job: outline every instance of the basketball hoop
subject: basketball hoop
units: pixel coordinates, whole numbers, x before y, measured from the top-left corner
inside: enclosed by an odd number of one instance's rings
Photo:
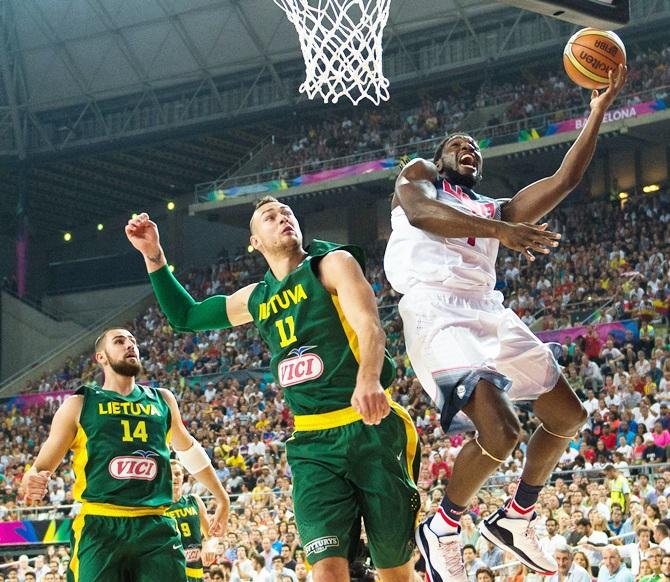
[[[388,19],[391,0],[274,0],[297,30],[301,49],[306,64],[306,80],[298,89],[310,99],[320,96],[325,103],[336,103],[342,95],[348,97],[355,106],[363,99],[368,99],[377,105],[389,98],[389,82],[382,72],[382,33]]]

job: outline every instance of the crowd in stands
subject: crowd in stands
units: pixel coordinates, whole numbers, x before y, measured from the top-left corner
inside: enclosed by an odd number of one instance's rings
[[[286,149],[272,161],[268,170],[275,170],[268,179],[289,178],[320,169],[322,161],[380,150],[380,157],[396,155],[398,146],[441,137],[455,129],[473,130],[467,115],[490,104],[500,104],[478,121],[478,128],[488,127],[490,136],[511,132],[510,127],[499,127],[510,122],[523,121],[516,131],[525,126],[543,129],[542,123],[530,119],[547,114],[546,123],[588,114],[590,92],[579,88],[561,71],[549,76],[543,70],[526,82],[486,83],[479,87],[460,86],[432,94],[428,91],[413,108],[401,109],[394,102],[371,108],[359,107],[349,115],[323,119],[308,123],[302,122],[299,133]],[[670,46],[659,51],[651,50],[640,53],[629,61],[629,76],[627,86],[612,108],[640,102],[642,94],[648,100],[667,97],[670,84]],[[649,90],[660,89],[649,96]],[[464,120],[469,125],[463,128]]]
[[[670,507],[670,467],[670,339],[666,330],[670,289],[670,192],[661,192],[631,197],[623,207],[617,199],[586,202],[551,213],[550,228],[563,234],[561,248],[531,264],[502,248],[498,263],[499,285],[508,306],[537,331],[568,327],[587,318],[600,323],[632,318],[639,320],[639,335],[601,338],[593,327],[581,336],[564,339],[560,365],[591,414],[586,426],[568,445],[553,480],[542,493],[538,506],[540,538],[573,570],[584,566],[590,579],[630,569],[630,579],[652,582],[670,577]],[[292,429],[292,418],[283,402],[281,390],[267,374],[269,354],[253,326],[193,334],[174,333],[159,310],[152,306],[129,325],[138,340],[145,365],[141,380],[170,388],[177,394],[185,423],[206,449],[234,502],[227,535],[220,541],[218,563],[208,571],[209,580],[301,582],[310,578],[293,517],[290,468],[283,449]],[[369,250],[369,273],[398,372],[392,388],[393,397],[409,410],[421,436],[422,462],[418,485],[422,494],[424,514],[434,512],[451,475],[454,460],[468,435],[444,435],[435,409],[425,398],[405,353],[401,322],[394,307],[399,298],[383,276],[383,244]],[[0,401],[0,521],[72,517],[79,510],[72,497],[73,472],[70,458],[62,464],[51,479],[46,505],[27,508],[17,492],[21,477],[45,439],[58,401],[21,410]],[[307,136],[294,144],[286,165],[313,156],[321,159],[436,135],[455,125],[469,107],[468,101],[449,97],[426,101],[398,127],[398,118],[381,111],[364,112],[358,117],[307,129]],[[536,419],[521,406],[524,434],[518,447],[471,504],[461,533],[468,572],[473,582],[533,579],[521,565],[495,570],[511,559],[479,537],[475,524],[495,510],[514,487]],[[261,276],[266,266],[257,253],[221,258],[215,264],[183,274],[180,279],[196,299],[231,292]],[[555,77],[541,83],[517,86],[506,116],[531,115],[561,107],[588,106],[582,95]],[[63,391],[101,379],[89,352],[24,388],[31,392]],[[43,582],[62,581],[69,557],[66,549],[50,546],[36,563],[21,559],[15,575],[0,567],[0,580],[19,580]],[[641,56],[631,70],[630,91],[670,84],[670,49]],[[189,478],[184,492],[207,493]],[[417,572],[423,568],[417,555]]]
[[[562,248],[530,264],[502,250],[498,267],[507,304],[530,323],[528,315],[541,309],[542,327],[570,324],[569,305],[593,297],[612,298],[600,311],[603,322],[641,316],[639,337],[629,333],[623,341],[600,338],[593,327],[581,337],[565,338],[561,362],[569,381],[590,411],[589,422],[566,449],[555,480],[543,491],[538,508],[543,543],[581,548],[573,558],[599,568],[603,559],[602,543],[614,542],[629,559],[642,543],[641,553],[629,561],[634,577],[660,569],[655,543],[670,552],[663,525],[670,525],[670,473],[665,464],[670,448],[670,338],[662,331],[670,285],[668,272],[670,195],[662,191],[652,196],[633,196],[624,207],[609,201],[592,202],[578,212],[568,207],[551,215],[551,227],[564,234]],[[143,380],[172,388],[177,393],[185,422],[207,451],[234,501],[229,531],[220,548],[220,566],[233,572],[223,579],[244,580],[240,573],[254,568],[254,556],[263,556],[271,569],[274,555],[289,552],[288,562],[300,564],[304,557],[292,517],[291,474],[283,448],[292,428],[291,416],[283,403],[281,391],[265,372],[270,357],[253,326],[195,334],[175,334],[155,306],[131,322],[144,358]],[[451,475],[454,459],[468,435],[444,435],[435,410],[425,398],[404,351],[401,323],[393,307],[398,299],[382,275],[382,247],[370,249],[370,276],[387,332],[388,346],[399,367],[392,395],[411,412],[422,440],[422,464],[418,485],[424,498],[423,512],[433,512]],[[45,437],[58,402],[19,412],[0,404],[3,443],[0,448],[0,520],[69,516],[78,510],[72,499],[73,469],[68,459],[53,476],[46,504],[66,509],[18,511],[17,484]],[[472,504],[462,532],[469,572],[499,566],[506,558],[480,538],[474,525],[504,500],[522,467],[527,440],[536,420],[522,407],[518,410],[526,430],[519,446]],[[229,293],[257,277],[265,270],[262,258],[255,254],[220,261],[208,268],[194,270],[181,277],[190,292],[199,300],[215,293]],[[34,385],[31,390],[53,391],[100,379],[89,353]],[[504,575],[512,581],[531,576],[520,568]],[[207,494],[191,479],[184,490]],[[602,472],[611,464],[610,478],[602,480]],[[627,500],[618,492],[627,488],[631,491]],[[658,471],[639,467],[658,464]]]

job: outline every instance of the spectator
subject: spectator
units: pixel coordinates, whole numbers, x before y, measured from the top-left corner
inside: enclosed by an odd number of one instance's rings
[[[626,558],[630,561],[632,574],[636,577],[639,573],[641,560],[647,559],[649,551],[656,546],[651,541],[651,530],[644,526],[637,528],[636,534],[639,541],[632,543],[627,543],[620,548],[620,553],[621,557]]]
[[[545,526],[547,535],[540,539],[540,544],[545,552],[550,555],[553,555],[555,550],[558,546],[563,546],[567,544],[566,538],[557,532],[558,528],[558,521],[552,517],[548,517],[545,522]]]
[[[585,569],[574,561],[574,557],[571,549],[566,545],[559,545],[554,548],[554,556],[558,565],[558,570],[556,574],[546,578],[546,582],[591,582],[591,574]]]
[[[477,571],[481,568],[485,568],[488,566],[477,557],[476,548],[470,544],[463,545],[463,558],[465,566],[465,572],[470,582],[476,582]]]
[[[273,558],[272,563],[271,578],[272,582],[284,582],[284,577],[288,577],[291,582],[297,582],[297,580],[295,572],[285,567],[281,556],[278,555]]]
[[[627,479],[622,475],[618,469],[611,464],[609,464],[604,468],[604,472],[609,482],[610,494],[610,501],[612,505],[617,504],[626,512],[629,506],[630,492],[630,487]]]
[[[253,567],[253,571],[252,582],[272,582],[272,576],[270,572],[265,567],[265,560],[263,556],[255,553],[252,557]]]
[[[621,557],[618,552],[616,547],[612,545],[608,545],[602,550],[603,558],[603,564],[600,569],[597,577],[598,582],[634,582],[634,576],[621,561]]]
[[[476,576],[475,578],[476,582],[495,582],[495,576],[493,572],[490,568],[479,568],[476,572]]]
[[[503,565],[504,556],[502,550],[486,539],[486,549],[481,553],[480,558],[487,568],[494,568]]]

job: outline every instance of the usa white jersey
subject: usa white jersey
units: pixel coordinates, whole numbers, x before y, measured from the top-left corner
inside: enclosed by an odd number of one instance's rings
[[[435,287],[479,293],[493,291],[496,281],[495,265],[500,242],[493,238],[446,238],[434,235],[411,225],[402,207],[397,205],[391,213],[392,231],[385,253],[384,262],[385,274],[394,289],[399,293],[406,294],[413,289],[423,287]],[[445,179],[439,179],[435,185],[437,200],[466,213],[488,218],[501,219],[501,201],[479,195],[470,189],[451,183]]]

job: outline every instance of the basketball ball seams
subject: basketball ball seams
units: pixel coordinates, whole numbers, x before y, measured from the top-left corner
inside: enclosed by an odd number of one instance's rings
[[[583,49],[591,51],[595,53],[603,59],[608,61],[612,63],[612,68],[615,69],[617,68],[619,63],[615,60],[609,55],[604,53],[593,47],[581,44],[577,42],[573,42],[571,46],[574,47],[579,47]]]
[[[578,61],[574,60],[567,54],[564,56],[568,59],[567,63],[575,70],[575,73],[583,75],[587,80],[592,82],[587,86],[584,88],[601,88],[604,84],[608,84],[609,80],[598,76],[583,67]]]
[[[609,72],[618,68],[620,64],[626,64],[626,50],[620,38],[615,33],[589,28],[585,28],[572,35],[565,47],[563,57],[564,67],[570,79],[578,85],[588,89],[600,89],[609,86]]]
[[[564,56],[568,59],[570,63],[578,72],[587,77],[587,78],[600,84],[609,84],[609,78],[600,75],[596,72],[584,66],[572,52],[567,46],[564,52]]]
[[[574,34],[569,41],[569,43],[573,43],[582,38],[592,35],[601,37],[607,39],[621,51],[625,60],[627,56],[625,47],[620,37],[615,33],[611,31],[603,31],[591,28],[585,28]]]

